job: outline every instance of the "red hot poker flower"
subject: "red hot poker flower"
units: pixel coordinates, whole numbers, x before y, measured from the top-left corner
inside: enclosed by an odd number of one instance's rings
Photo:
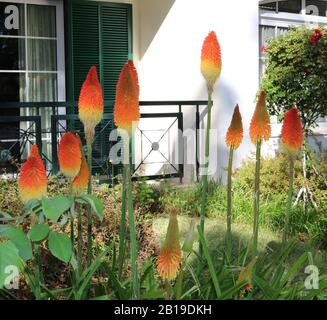
[[[103,114],[103,110],[104,106],[103,99],[102,88],[98,78],[96,66],[92,66],[89,71],[85,81],[82,86],[80,93],[78,106],[79,110],[79,117],[84,126],[85,134],[87,139],[93,140],[94,134],[94,130],[97,124],[101,121]]]
[[[239,110],[239,106],[237,105],[236,104],[230,126],[227,132],[226,138],[226,142],[227,146],[237,149],[241,143],[243,139],[243,131],[242,118]]]
[[[76,194],[83,194],[86,190],[88,186],[89,176],[88,164],[87,163],[84,155],[83,154],[82,160],[81,167],[79,172],[77,176],[74,178],[72,186],[73,188],[73,192]]]
[[[157,262],[157,269],[161,277],[165,280],[172,280],[176,277],[181,265],[181,250],[179,238],[179,230],[177,216],[175,210],[173,210],[170,215],[169,223],[165,240],[163,247],[161,248],[159,256]]]
[[[39,154],[37,146],[34,144],[31,149],[30,154],[26,162],[22,165],[18,181],[18,186],[21,198],[24,203],[26,203],[31,200],[41,200],[43,196],[46,196],[47,190],[47,177],[45,168],[41,158]]]
[[[139,91],[138,76],[133,61],[129,60],[124,66],[121,71],[117,84],[116,93],[116,97],[114,111],[114,121],[116,126],[121,129],[127,130],[131,135],[133,127],[133,123],[137,123],[140,119],[139,98]]]
[[[221,51],[219,42],[214,31],[211,31],[205,39],[203,45],[201,55],[201,71],[207,83],[209,89],[212,90],[213,87],[221,72],[222,63],[221,56]]]
[[[286,112],[282,128],[282,142],[283,144],[292,155],[295,155],[300,148],[301,148],[303,141],[303,137],[302,126],[300,118],[297,109],[294,107],[290,109],[290,110]]]
[[[78,136],[70,132],[66,132],[62,137],[59,144],[58,152],[58,156],[60,168],[61,172],[68,178],[73,178],[77,176],[80,171],[82,160],[82,155],[80,147],[80,140]]]
[[[269,114],[266,105],[266,95],[264,91],[261,91],[259,97],[255,110],[255,111],[250,124],[250,133],[251,141],[255,144],[258,142],[262,142],[262,140],[267,140],[270,138],[271,134],[271,130]]]

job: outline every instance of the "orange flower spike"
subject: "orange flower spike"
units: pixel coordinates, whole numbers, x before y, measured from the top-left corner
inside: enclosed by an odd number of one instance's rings
[[[301,147],[303,142],[303,138],[302,125],[297,109],[294,107],[290,109],[290,110],[286,112],[282,128],[282,142],[289,152],[294,156]]]
[[[116,94],[115,106],[114,111],[114,120],[115,124],[118,128],[126,130],[132,134],[133,122],[138,122],[140,118],[139,101],[139,92],[138,75],[132,60],[131,60],[126,63],[122,69],[117,83]]]
[[[79,110],[79,117],[84,126],[85,133],[87,139],[93,140],[94,134],[94,130],[97,124],[101,121],[103,114],[104,104],[103,99],[102,88],[98,78],[97,70],[95,66],[92,66],[89,71],[85,81],[82,86],[80,93],[78,106]]]
[[[34,143],[32,146],[30,154],[26,162],[22,165],[18,181],[18,186],[21,198],[24,203],[34,199],[37,200],[41,200],[43,196],[46,196],[47,190],[47,176],[46,171],[37,147]]]
[[[58,153],[59,163],[61,172],[68,178],[75,178],[78,174],[80,172],[82,160],[82,153],[80,147],[80,140],[78,136],[70,132],[66,132],[62,137],[59,144]]]
[[[202,49],[201,58],[201,71],[204,77],[207,82],[208,88],[212,90],[213,87],[221,72],[222,63],[221,58],[221,51],[220,46],[218,40],[214,31],[211,31],[207,36],[204,41]]]
[[[74,179],[72,184],[73,192],[76,194],[84,194],[88,186],[89,176],[89,172],[87,163],[85,158],[83,155],[82,160],[80,171],[76,177]]]
[[[243,131],[242,118],[239,110],[239,106],[237,105],[236,104],[230,126],[227,132],[226,139],[226,143],[228,147],[232,147],[233,149],[237,149],[240,145],[243,139]]]
[[[258,142],[262,142],[263,138],[265,141],[269,139],[271,135],[271,131],[270,120],[268,110],[266,106],[266,95],[264,91],[261,91],[259,97],[250,125],[250,133],[251,141],[255,144]]]
[[[163,247],[161,248],[159,256],[157,262],[157,269],[161,277],[165,280],[171,280],[175,279],[180,269],[181,261],[181,250],[179,238],[179,231],[178,222],[177,218],[176,211],[172,211],[170,215],[169,223],[165,240]]]

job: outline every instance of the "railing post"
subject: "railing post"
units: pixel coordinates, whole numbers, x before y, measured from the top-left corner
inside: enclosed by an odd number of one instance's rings
[[[196,138],[195,147],[196,167],[196,181],[199,182],[199,169],[200,165],[199,160],[199,144],[200,124],[200,120],[199,105],[196,105],[196,127],[195,140]]]
[[[58,172],[58,166],[57,147],[57,122],[56,115],[52,115],[51,118],[51,141],[52,159],[52,173],[55,174]]]
[[[183,106],[179,105],[179,113],[178,122],[179,132],[181,135],[180,139],[181,147],[181,155],[181,159],[179,159],[179,169],[180,181],[181,185],[183,183],[184,171],[184,147],[183,128],[183,120],[182,107]]]
[[[41,117],[39,116],[38,115],[35,119],[36,138],[36,143],[38,147],[40,154],[42,154],[42,132],[41,121]]]

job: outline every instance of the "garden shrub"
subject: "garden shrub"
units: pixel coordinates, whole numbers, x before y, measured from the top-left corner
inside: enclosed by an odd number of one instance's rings
[[[316,29],[312,29],[308,27],[293,28],[288,32],[278,37],[271,39],[265,49],[266,70],[262,80],[262,89],[266,92],[267,106],[271,115],[276,115],[281,119],[284,115],[286,111],[295,106],[297,107],[303,126],[305,132],[307,133],[316,125],[319,118],[327,116],[327,93],[326,89],[327,83],[327,28],[320,26]]]

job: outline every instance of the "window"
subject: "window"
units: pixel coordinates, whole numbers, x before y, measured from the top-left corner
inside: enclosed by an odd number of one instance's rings
[[[18,0],[10,2],[0,0],[0,85],[2,89],[0,98],[2,102],[50,102],[65,99],[64,82],[64,42],[62,29],[63,25],[63,1],[41,0]],[[48,156],[50,152],[50,135],[45,132],[50,132],[50,110],[40,109],[43,132],[43,153]],[[35,115],[37,111],[33,109],[6,109],[1,111],[1,115]],[[22,123],[20,129],[26,129],[30,124]],[[10,126],[18,127],[17,123]]]
[[[327,1],[321,0],[285,0],[275,1],[263,0],[259,2],[259,6],[261,10],[270,11],[277,13],[281,12],[297,14],[303,14],[317,16],[327,17]]]
[[[260,31],[259,39],[260,43],[259,64],[260,71],[260,75],[262,76],[265,70],[265,48],[269,41],[270,40],[275,37],[286,33],[286,32],[290,29],[286,27],[274,26],[260,25],[259,29]]]

